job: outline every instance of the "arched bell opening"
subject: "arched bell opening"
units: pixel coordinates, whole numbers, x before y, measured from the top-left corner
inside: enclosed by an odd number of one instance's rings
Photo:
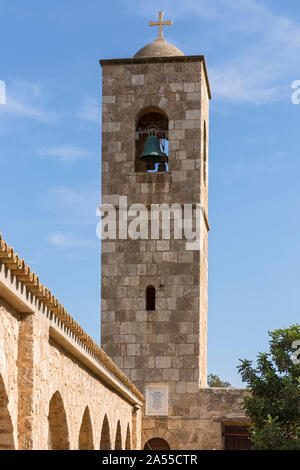
[[[156,107],[149,107],[142,110],[137,117],[136,130],[136,143],[135,148],[136,152],[135,159],[135,172],[162,172],[168,170],[168,118],[163,111]]]

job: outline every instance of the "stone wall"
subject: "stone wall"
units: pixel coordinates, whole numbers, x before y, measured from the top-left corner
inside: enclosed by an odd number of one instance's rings
[[[18,428],[18,369],[17,365],[18,353],[19,315],[4,299],[0,297],[0,448],[5,448],[10,449],[15,448],[17,444]]]
[[[128,424],[132,435],[132,422],[133,408],[132,404],[126,401],[115,391],[104,383],[68,351],[49,336],[49,323],[46,318],[40,315],[35,318],[35,345],[34,349],[35,363],[35,374],[34,401],[36,408],[33,430],[34,442],[34,448],[48,448],[48,424],[49,404],[55,393],[59,392],[65,410],[69,443],[70,449],[79,449],[79,437],[84,415],[87,409],[90,415],[91,427],[91,440],[96,450],[100,448],[102,424],[106,415],[109,423],[112,449],[114,448],[115,438],[117,431],[117,425],[120,421],[121,431],[122,448],[125,448],[126,435]]]
[[[99,356],[82,341],[84,334],[77,336],[23,285],[16,278],[0,261],[0,449],[88,449],[141,448],[141,409],[143,404],[142,397],[134,394],[134,388],[121,374],[115,375],[115,368],[109,362],[105,364]],[[134,410],[137,405],[139,410]]]
[[[244,398],[248,393],[243,389],[205,388],[199,391],[197,399],[194,403],[193,409],[193,416],[161,417],[144,417],[143,422],[142,447],[149,440],[155,437],[159,437],[167,441],[171,449],[196,450],[194,449],[207,450],[224,450],[225,443],[224,436],[224,426],[227,424],[248,426],[249,422],[245,417],[243,406]],[[183,402],[186,402],[186,394],[183,398]]]
[[[243,406],[245,396],[250,395],[245,389],[237,388],[207,388],[200,390],[199,397],[199,448],[204,449],[213,449],[220,450],[224,449],[224,438],[223,433],[225,424],[236,425],[250,426],[249,419],[246,418]]]
[[[110,240],[102,242],[102,346],[144,395],[147,384],[161,383],[169,386],[170,407],[169,412],[170,419],[162,418],[156,422],[164,425],[165,432],[181,427],[182,432],[180,441],[183,448],[189,448],[190,440],[189,429],[198,413],[199,399],[199,387],[206,387],[207,313],[207,196],[208,186],[207,173],[204,181],[204,153],[208,169],[208,129],[209,91],[203,56],[137,60],[123,60],[101,61],[103,73],[102,144],[102,202],[118,205],[118,195],[127,196],[128,205],[139,203],[149,206],[153,204],[179,204],[182,209],[184,204],[202,205],[205,216],[203,227],[204,244],[202,250],[187,251],[186,240],[174,240],[172,224],[171,240],[165,240],[160,236],[158,240]],[[135,171],[135,132],[139,117],[148,110],[160,112],[168,118],[169,158],[167,172],[158,173]],[[147,311],[145,304],[146,287],[152,285],[156,291],[156,311]],[[206,145],[204,150],[204,126],[207,130]],[[145,418],[144,425],[145,429],[151,419]],[[195,222],[195,211],[192,216]]]

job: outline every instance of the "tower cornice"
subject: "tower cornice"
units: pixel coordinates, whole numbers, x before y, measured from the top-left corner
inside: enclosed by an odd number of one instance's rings
[[[209,99],[211,99],[211,91],[209,82],[207,69],[205,57],[204,55],[192,55],[188,56],[182,56],[160,57],[155,57],[133,58],[106,59],[101,59],[99,62],[102,67],[112,65],[140,64],[169,63],[175,62],[175,63],[198,62],[203,62],[204,70],[206,81],[208,91]]]

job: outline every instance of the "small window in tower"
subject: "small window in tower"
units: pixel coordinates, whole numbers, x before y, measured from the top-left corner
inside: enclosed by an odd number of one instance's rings
[[[155,310],[155,295],[156,297],[155,288],[152,286],[148,286],[146,289],[146,310]]]

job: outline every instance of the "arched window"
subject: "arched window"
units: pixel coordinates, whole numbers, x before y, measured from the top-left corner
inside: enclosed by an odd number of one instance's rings
[[[136,123],[136,143],[135,147],[136,151],[135,160],[135,172],[155,172],[166,171],[168,168],[168,119],[164,112],[159,107],[151,106],[143,109],[138,115]],[[159,153],[160,157],[157,163],[155,163],[148,158],[149,161],[141,159],[146,150]],[[146,141],[148,138],[148,145],[146,145]]]
[[[146,289],[146,310],[155,310],[155,296],[156,298],[155,288],[152,286],[148,286]]]

